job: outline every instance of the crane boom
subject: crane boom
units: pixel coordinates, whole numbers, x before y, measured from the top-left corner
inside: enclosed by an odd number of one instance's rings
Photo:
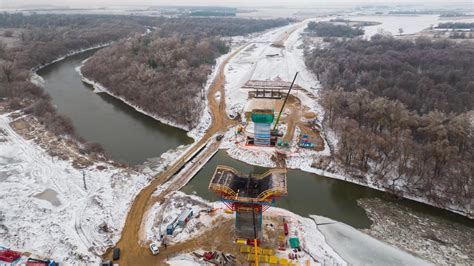
[[[294,85],[296,79],[298,75],[298,72],[296,72],[296,73],[290,87],[288,92],[286,96],[283,104],[276,120],[275,123],[273,130],[274,131],[276,130],[283,111],[290,94],[291,91]]]

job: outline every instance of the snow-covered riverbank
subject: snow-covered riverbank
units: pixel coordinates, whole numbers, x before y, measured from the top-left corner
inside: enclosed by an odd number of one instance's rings
[[[0,245],[6,245],[16,250],[27,251],[39,257],[52,258],[70,264],[97,263],[100,259],[99,255],[118,241],[130,206],[137,193],[150,182],[152,176],[127,168],[118,168],[108,163],[100,162],[81,170],[74,168],[71,161],[52,157],[32,140],[26,140],[10,126],[11,118],[4,113],[0,118],[0,209],[3,218],[0,224]],[[166,165],[175,160],[183,150],[164,154],[156,171],[162,171]]]

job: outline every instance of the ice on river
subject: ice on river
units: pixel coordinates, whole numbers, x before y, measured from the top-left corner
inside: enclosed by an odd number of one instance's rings
[[[318,225],[318,229],[324,236],[329,245],[350,265],[419,265],[433,265],[429,262],[425,261],[399,249],[378,240],[346,224],[338,222],[322,216],[311,215],[311,216]]]

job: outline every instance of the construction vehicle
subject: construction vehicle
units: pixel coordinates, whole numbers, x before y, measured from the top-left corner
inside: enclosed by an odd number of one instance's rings
[[[289,147],[289,142],[285,140],[286,141],[279,140],[277,144],[279,147]]]
[[[57,266],[60,264],[52,260],[45,260],[30,258],[29,257],[26,263],[27,266]]]
[[[113,260],[119,260],[120,258],[120,252],[121,254],[120,249],[121,248],[114,248],[113,251]]]
[[[203,256],[206,261],[214,260],[212,259],[216,258],[218,254],[216,253],[218,252],[214,252],[210,251],[209,252],[205,252],[203,255]]]
[[[278,249],[283,251],[286,250],[286,237],[284,235],[280,235],[278,238]]]
[[[284,232],[285,236],[288,236],[289,232],[288,224],[284,218],[283,222]]]
[[[159,252],[158,244],[156,243],[154,243],[152,242],[149,247],[151,252],[153,255],[157,255]]]
[[[301,139],[300,138],[299,147],[306,148],[313,148],[315,147],[313,143],[309,141],[309,136],[305,134],[306,135],[303,135]]]

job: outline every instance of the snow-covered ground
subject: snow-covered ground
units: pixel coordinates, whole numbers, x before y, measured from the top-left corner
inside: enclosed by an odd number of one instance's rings
[[[312,219],[302,217],[287,210],[279,208],[270,208],[265,214],[269,216],[273,216],[279,218],[284,217],[287,222],[288,220],[289,228],[289,237],[299,237],[301,247],[304,252],[313,259],[311,265],[340,265],[342,266],[347,265],[347,261],[338,254],[333,247],[331,247],[325,237],[315,224]],[[303,265],[308,258],[303,256],[298,262]],[[291,252],[291,248],[279,255],[285,255],[282,257],[288,257],[288,252]],[[318,261],[315,263],[314,258]]]
[[[432,264],[397,248],[380,241],[348,225],[320,216],[311,216],[311,218],[304,218],[281,208],[270,208],[266,213],[266,217],[284,217],[290,223],[290,235],[299,237],[303,250],[319,262],[312,261],[311,265],[428,265]],[[147,223],[149,241],[156,241],[159,237],[159,229],[164,230],[167,224],[171,221],[185,208],[192,208],[195,213],[201,211],[200,216],[193,218],[183,231],[168,239],[169,243],[176,243],[197,237],[202,231],[192,229],[209,223],[220,216],[227,215],[221,210],[226,207],[221,203],[216,202],[210,203],[196,196],[190,196],[178,191],[169,197],[163,207],[158,204],[150,214],[156,222],[157,217],[162,217],[163,226],[160,223]],[[181,254],[168,260],[171,265],[207,265],[190,254]],[[217,209],[216,216],[212,218],[204,212],[207,207]],[[278,251],[277,256],[282,257],[287,257],[286,253]],[[300,265],[304,264],[308,257],[300,259]],[[163,214],[162,208],[167,209]]]
[[[247,91],[240,88],[249,80],[269,80],[280,79],[284,81],[291,81],[297,71],[299,74],[296,83],[309,91],[313,91],[317,96],[317,88],[319,88],[319,83],[315,77],[305,66],[303,55],[302,41],[300,35],[310,20],[307,20],[303,22],[282,27],[269,31],[255,38],[250,38],[246,40],[250,43],[228,63],[225,69],[226,83],[225,87],[226,95],[227,112],[232,117],[241,112],[247,101]],[[296,94],[310,110],[318,113],[322,113],[322,109],[316,101],[312,101],[302,93],[296,92]],[[284,43],[285,48],[277,48],[270,45],[278,40],[287,32],[295,28],[297,28]],[[278,56],[266,56],[278,54]]]
[[[311,216],[318,225],[318,229],[324,236],[329,244],[348,264],[357,265],[432,265],[432,264],[414,256],[397,248],[380,241],[348,225],[320,216]]]
[[[202,262],[197,259],[196,258],[196,257],[189,254],[182,254],[177,256],[176,256],[166,261],[169,265],[176,266],[192,266],[207,265],[207,263]]]
[[[99,255],[118,241],[129,207],[135,196],[148,183],[151,176],[133,170],[117,168],[109,164],[101,162],[82,170],[74,169],[71,162],[52,157],[31,140],[26,140],[15,132],[9,124],[12,120],[4,113],[0,118],[0,210],[4,219],[0,223],[0,245],[10,246],[12,249],[31,252],[37,256],[50,258],[70,264],[94,263],[99,261]],[[180,152],[163,154],[158,171],[177,157]],[[87,190],[83,187],[85,178]]]
[[[216,218],[216,216],[212,217],[206,213],[208,210],[222,207],[219,203],[210,203],[197,196],[191,195],[187,195],[181,191],[176,191],[168,196],[166,201],[162,204],[156,203],[148,213],[145,226],[146,238],[146,242],[155,242],[161,245],[162,242],[161,235],[165,236],[167,244],[172,244],[181,242],[197,236],[199,234],[203,233],[211,228],[207,226],[211,224],[212,220]],[[166,236],[166,230],[166,227],[174,221],[178,217],[180,213],[187,209],[192,209],[193,213],[193,217],[184,228],[177,228],[172,236]],[[160,190],[154,193],[160,194]]]

